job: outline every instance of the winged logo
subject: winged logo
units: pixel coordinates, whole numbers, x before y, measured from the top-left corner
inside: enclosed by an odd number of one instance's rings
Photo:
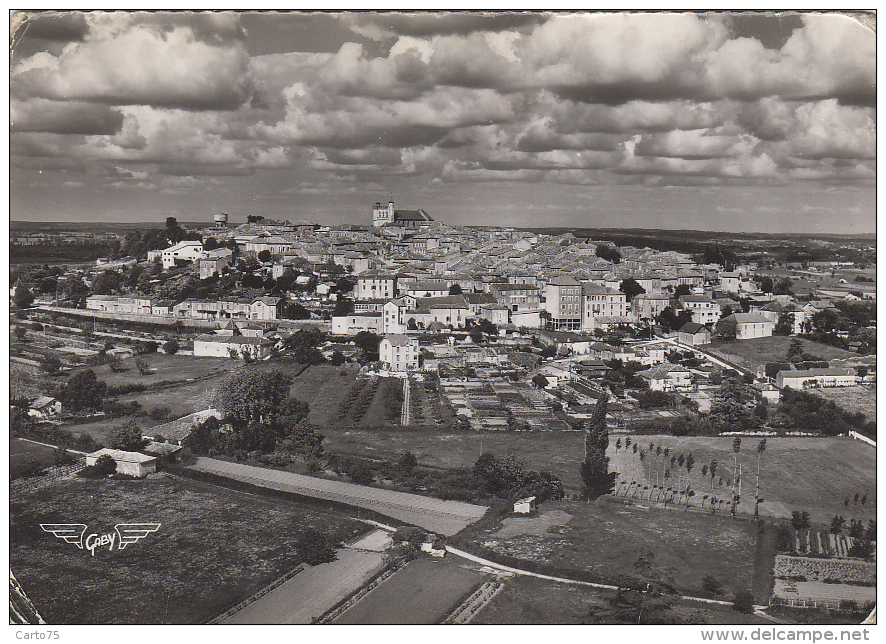
[[[83,549],[83,536],[87,528],[87,524],[39,524],[45,532],[52,533],[57,537],[63,540],[67,543],[76,545],[79,549]]]
[[[155,532],[162,526],[158,523],[132,523],[130,524],[116,524],[115,529],[119,537],[119,549],[122,550],[128,545],[133,544],[145,537],[150,533]]]
[[[96,547],[109,546],[109,550],[113,551],[116,543],[117,549],[122,550],[127,546],[138,542],[149,534],[157,531],[161,527],[161,523],[122,523],[115,525],[115,533],[100,534],[92,533],[84,538],[87,528],[87,524],[40,524],[41,528],[46,532],[53,534],[67,543],[75,545],[81,550],[86,549],[94,556]]]

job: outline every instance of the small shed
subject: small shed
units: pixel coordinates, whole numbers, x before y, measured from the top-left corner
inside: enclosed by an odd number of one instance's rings
[[[123,474],[140,478],[157,471],[157,458],[136,452],[131,452],[107,448],[103,448],[86,456],[86,462],[87,466],[93,466],[100,457],[104,455],[109,455],[114,460],[117,465],[117,472]]]
[[[514,513],[524,514],[528,514],[537,508],[537,497],[533,496],[517,500],[514,504],[513,509]]]

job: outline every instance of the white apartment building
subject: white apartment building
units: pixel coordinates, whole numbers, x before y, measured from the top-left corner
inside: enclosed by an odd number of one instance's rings
[[[384,273],[377,271],[369,271],[359,275],[354,291],[354,298],[360,300],[382,298],[386,299],[397,297],[397,277],[392,274]]]
[[[625,294],[617,290],[585,281],[582,285],[582,319],[581,326],[582,330],[592,330],[621,322],[627,322],[627,304]]]
[[[403,372],[419,368],[419,344],[417,338],[401,334],[393,334],[384,336],[379,346],[379,359],[390,370],[396,372]]]
[[[558,330],[580,330],[582,321],[582,283],[569,276],[559,276],[549,280],[544,289],[545,299],[544,307],[550,315],[553,327]]]
[[[682,308],[692,313],[692,322],[702,325],[707,325],[716,323],[720,319],[721,309],[720,305],[709,297],[705,296],[691,295],[684,295],[679,298]]]
[[[164,269],[169,269],[175,266],[176,260],[191,262],[197,261],[202,258],[204,253],[202,242],[198,241],[183,241],[161,251],[161,261]]]

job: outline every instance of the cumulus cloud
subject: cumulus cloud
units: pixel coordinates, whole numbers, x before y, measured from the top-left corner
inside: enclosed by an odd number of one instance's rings
[[[97,106],[79,102],[60,102],[41,99],[34,99],[25,101],[12,100],[10,104],[10,119],[13,132],[46,132],[58,134],[79,134],[90,135],[113,134],[120,130],[124,119],[123,114],[118,110],[105,106]]]
[[[243,43],[222,38],[218,44],[210,42],[197,26],[181,26],[165,31],[150,22],[134,23],[135,18],[124,14],[110,14],[102,19],[93,19],[90,31],[83,42],[71,42],[57,57],[45,51],[26,58],[13,67],[11,75],[11,90],[15,96],[103,103],[114,105],[147,105],[193,109],[235,109],[250,97],[251,89],[250,61]],[[206,32],[208,22],[201,26]]]
[[[660,187],[735,185],[778,185],[813,181],[843,185],[869,185],[873,182],[875,150],[874,38],[852,21],[804,14],[775,37],[764,38],[720,15],[683,14],[343,14],[336,17],[336,42],[310,45],[293,38],[290,51],[249,57],[261,33],[246,33],[236,13],[157,14],[93,12],[33,24],[30,43],[13,58],[11,81],[11,160],[16,167],[76,169],[108,174],[120,186],[142,184],[175,193],[204,189],[204,177],[242,176],[275,170],[308,191],[314,180],[326,190],[388,182],[392,177],[413,178],[418,186],[449,182],[515,182]],[[281,33],[275,30],[273,45],[258,50],[280,52]],[[159,184],[159,177],[200,179]],[[302,38],[311,16],[298,21]],[[341,42],[348,28],[356,42]]]

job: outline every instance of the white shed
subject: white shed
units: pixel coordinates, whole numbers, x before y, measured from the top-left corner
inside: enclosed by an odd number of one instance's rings
[[[524,514],[528,514],[537,508],[537,497],[532,496],[517,500],[514,504],[514,513]]]

